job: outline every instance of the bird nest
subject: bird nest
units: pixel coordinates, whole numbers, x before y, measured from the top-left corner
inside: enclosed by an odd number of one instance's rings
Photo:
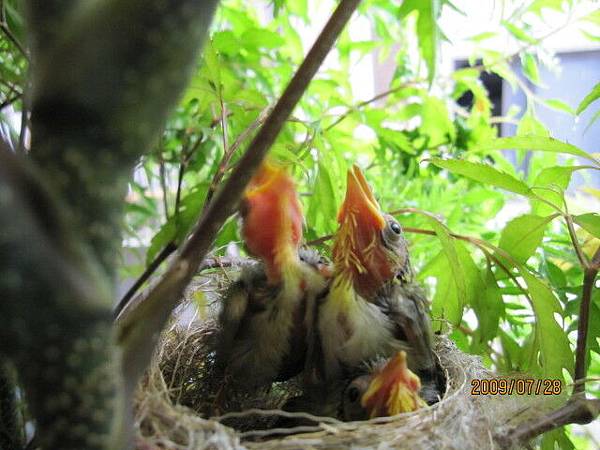
[[[229,399],[223,410],[228,412],[216,417],[211,416],[222,381],[213,376],[214,344],[218,328],[214,321],[194,322],[184,327],[176,324],[163,336],[153,364],[138,389],[136,404],[137,449],[232,449],[245,448],[276,449],[295,448],[328,449],[349,447],[386,449],[391,448],[481,449],[498,448],[494,437],[497,432],[544,413],[562,399],[533,396],[471,396],[471,380],[494,377],[492,373],[483,367],[479,358],[462,352],[445,336],[436,337],[435,351],[446,374],[448,382],[444,398],[437,404],[411,413],[359,422],[344,422],[331,418],[304,415],[303,419],[312,419],[312,425],[304,425],[294,428],[273,428],[281,416],[301,416],[301,413],[287,413],[279,409],[288,398],[299,393],[299,386],[294,380],[275,384],[267,390],[240,393]]]

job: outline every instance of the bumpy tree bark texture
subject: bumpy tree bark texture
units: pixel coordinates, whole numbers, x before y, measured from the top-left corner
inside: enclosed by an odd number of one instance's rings
[[[127,446],[127,405],[136,380],[123,379],[121,353],[114,340],[111,309],[124,199],[133,166],[147,148],[188,81],[218,0],[110,0],[90,2],[71,0],[31,0],[27,3],[32,59],[31,157],[19,161],[7,148],[0,148],[0,315],[6,319],[0,331],[0,356],[14,362],[30,409],[36,421],[38,443],[45,449],[119,449]]]
[[[0,448],[6,450],[22,450],[25,445],[25,439],[22,418],[17,396],[16,377],[14,369],[7,361],[0,358]]]

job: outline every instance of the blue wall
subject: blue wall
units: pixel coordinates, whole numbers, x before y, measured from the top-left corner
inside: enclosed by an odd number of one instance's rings
[[[544,67],[540,66],[540,77],[544,87],[538,87],[526,81],[531,90],[540,97],[546,99],[559,99],[568,104],[575,109],[583,98],[589,93],[596,83],[600,82],[600,50],[559,53],[561,72],[554,74]],[[595,152],[600,154],[600,119],[583,133],[592,117],[600,108],[600,100],[593,104],[577,119],[569,115],[546,107],[542,105],[536,105],[536,112],[538,117],[550,131],[553,137],[575,145],[590,153]],[[524,113],[526,106],[525,96],[521,90],[513,91],[509,83],[503,81],[502,102],[502,114],[507,113],[511,105],[517,104]],[[600,188],[600,174],[596,171],[586,171],[585,179],[578,173],[574,178],[571,187],[585,185]],[[502,136],[514,135],[516,127],[510,124],[503,124],[501,131]],[[517,61],[513,67],[517,73],[521,73],[520,65]]]

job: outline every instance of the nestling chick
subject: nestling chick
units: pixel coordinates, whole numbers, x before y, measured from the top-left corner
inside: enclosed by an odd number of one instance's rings
[[[421,387],[420,378],[408,369],[405,351],[401,351],[387,360],[383,359],[376,362],[372,367],[370,373],[355,378],[344,391],[342,402],[343,419],[349,421],[371,419],[377,417],[384,417],[413,411],[428,405],[420,396]]]
[[[437,384],[437,370],[431,344],[431,328],[424,296],[418,287],[413,283],[407,244],[400,225],[393,217],[382,212],[360,169],[355,165],[348,173],[346,196],[338,215],[339,229],[335,237],[333,250],[334,276],[329,293],[318,309],[318,330],[322,356],[320,370],[327,383],[333,383],[362,364],[377,357],[388,357],[402,350],[407,352],[410,369]]]
[[[231,285],[225,294],[219,320],[222,329],[217,352],[217,363],[233,384],[251,388],[267,385],[274,381],[285,380],[297,374],[303,369],[314,320],[315,300],[326,288],[327,267],[314,253],[301,251],[299,247],[302,237],[302,211],[293,181],[283,168],[271,162],[266,162],[253,178],[245,194],[242,207],[242,235],[249,253],[260,259],[261,263],[244,269],[238,281]]]

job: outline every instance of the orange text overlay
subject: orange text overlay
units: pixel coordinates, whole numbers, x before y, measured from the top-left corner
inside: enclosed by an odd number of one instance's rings
[[[562,392],[562,381],[558,379],[544,379],[522,378],[492,378],[488,379],[471,379],[471,395],[560,395]]]

